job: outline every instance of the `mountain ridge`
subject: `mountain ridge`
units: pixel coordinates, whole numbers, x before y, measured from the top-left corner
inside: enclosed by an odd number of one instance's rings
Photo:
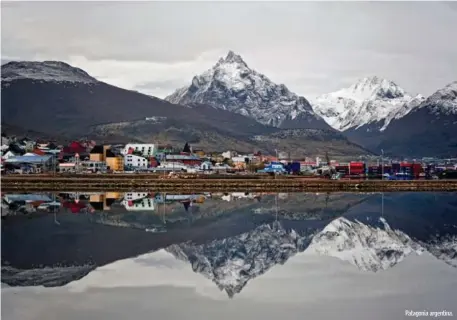
[[[264,124],[282,128],[308,128],[331,129],[323,119],[314,112],[308,100],[291,92],[284,84],[277,84],[273,82],[266,76],[248,67],[247,63],[239,55],[230,50],[225,58],[220,58],[214,66],[201,74],[193,77],[191,84],[178,89],[164,99],[170,102],[179,104],[200,103],[212,105],[218,108],[248,116]]]
[[[319,114],[334,128],[339,131],[345,131],[351,129],[357,129],[363,126],[372,125],[375,130],[384,131],[393,119],[403,117],[419,104],[426,99],[421,95],[410,95],[402,88],[392,81],[374,76],[360,79],[350,86],[318,97],[313,101],[313,109]]]
[[[78,138],[82,136],[99,140],[109,143],[125,143],[132,141],[183,144],[190,141],[194,146],[213,151],[235,150],[250,153],[258,151],[267,152],[274,152],[274,148],[289,148],[287,139],[275,146],[262,144],[251,138],[257,135],[269,135],[282,129],[265,125],[249,117],[212,106],[193,103],[186,105],[179,105],[145,94],[116,87],[97,80],[84,71],[62,62],[55,61],[39,62],[25,62],[10,62],[2,66],[1,96],[3,123],[30,131],[42,132],[51,136],[65,136],[69,138]],[[306,140],[306,134],[297,149],[294,141],[294,152],[301,157],[305,156],[304,151],[310,152],[313,156],[318,150],[335,151],[337,155],[344,154],[357,155],[366,154],[366,150],[354,144],[350,144],[346,138],[338,139],[336,147],[333,141],[320,139],[317,144],[312,141]],[[330,137],[326,132],[322,131],[322,137]]]

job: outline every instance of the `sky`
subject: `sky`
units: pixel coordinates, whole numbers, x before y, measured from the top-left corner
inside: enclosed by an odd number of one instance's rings
[[[188,319],[191,314],[193,319],[262,319],[266,320],[289,319],[370,319],[375,320],[404,319],[405,310],[422,311],[448,311],[453,313],[453,317],[441,317],[432,319],[454,319],[457,312],[454,301],[457,288],[456,270],[426,252],[420,256],[412,255],[388,270],[377,272],[363,272],[348,263],[335,258],[303,253],[295,255],[283,265],[277,265],[262,275],[250,281],[241,293],[230,299],[219,290],[216,285],[202,275],[193,271],[191,264],[176,259],[163,250],[137,257],[118,261],[98,268],[85,277],[62,287],[47,288],[41,287],[8,287],[2,284],[2,315],[8,320],[114,319]]]
[[[250,67],[268,76],[273,82],[285,84],[291,91],[310,98],[348,86],[363,77],[376,75],[392,80],[409,92],[427,95],[457,79],[457,43],[454,39],[457,28],[457,3],[445,2],[63,2],[1,2],[1,45],[2,63],[12,60],[60,60],[83,69],[99,80],[128,89],[135,90],[163,98],[178,88],[190,84],[192,77],[210,68],[230,50],[240,54]]]

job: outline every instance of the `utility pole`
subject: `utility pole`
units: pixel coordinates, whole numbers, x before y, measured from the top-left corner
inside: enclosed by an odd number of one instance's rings
[[[384,180],[384,153],[383,149],[381,149],[381,153],[382,157],[381,158],[382,174],[382,180]]]

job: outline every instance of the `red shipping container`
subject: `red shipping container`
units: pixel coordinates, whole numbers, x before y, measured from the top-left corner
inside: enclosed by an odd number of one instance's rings
[[[412,164],[412,172],[414,176],[418,177],[423,170],[422,165],[419,163],[414,163],[416,164]]]

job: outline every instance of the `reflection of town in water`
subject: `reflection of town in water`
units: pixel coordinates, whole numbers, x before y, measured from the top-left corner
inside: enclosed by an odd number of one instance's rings
[[[193,271],[209,279],[230,297],[240,292],[253,279],[260,276],[276,265],[285,263],[298,253],[333,257],[350,264],[364,272],[381,272],[395,266],[411,255],[419,255],[426,252],[453,268],[457,266],[457,205],[455,193],[302,193],[201,193],[181,194],[148,192],[62,193],[56,194],[4,194],[2,198],[2,280],[10,285],[31,285],[60,286],[84,277],[98,267],[156,252],[166,252],[178,260],[191,265]]]

